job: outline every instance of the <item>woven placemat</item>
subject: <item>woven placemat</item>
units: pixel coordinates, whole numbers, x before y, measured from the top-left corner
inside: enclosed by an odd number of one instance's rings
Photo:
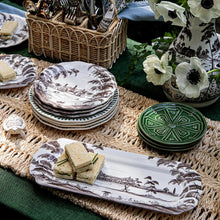
[[[71,201],[76,204],[91,210],[105,217],[112,219],[156,219],[165,219],[169,220],[174,219],[220,219],[220,177],[219,173],[220,167],[220,123],[207,119],[208,129],[205,136],[199,146],[190,151],[178,153],[166,153],[157,151],[145,145],[139,137],[136,130],[136,123],[139,116],[142,111],[149,106],[158,103],[156,101],[119,87],[120,95],[120,106],[118,111],[111,121],[94,129],[85,131],[61,131],[47,126],[38,121],[33,114],[29,103],[28,94],[31,85],[24,88],[4,90],[0,91],[0,120],[2,121],[12,113],[16,113],[25,120],[27,129],[27,135],[26,139],[17,139],[14,137],[7,139],[2,127],[0,127],[0,165],[6,168],[12,169],[16,174],[33,180],[29,172],[29,166],[31,162],[33,154],[37,152],[40,146],[47,141],[64,137],[90,143],[131,152],[165,158],[179,161],[187,163],[194,169],[200,173],[202,180],[204,194],[201,197],[198,206],[194,209],[177,216],[170,215],[111,202],[67,192],[48,188],[50,191],[58,196]],[[37,73],[41,72],[44,68],[52,64],[47,62],[33,59],[33,61],[37,67]],[[19,140],[20,150],[17,146]]]

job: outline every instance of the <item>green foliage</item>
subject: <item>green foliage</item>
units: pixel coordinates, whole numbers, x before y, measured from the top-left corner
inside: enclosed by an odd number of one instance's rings
[[[142,64],[146,57],[152,54],[155,54],[155,51],[152,46],[147,43],[141,43],[141,44],[133,46],[135,50],[135,52],[131,57],[130,59],[128,68],[129,72],[126,76],[125,83],[129,77],[136,71],[134,70],[139,70],[143,69],[143,65]]]
[[[213,79],[214,79],[218,85],[219,83],[220,85],[220,73],[216,75],[211,75],[209,79],[210,79],[211,82]]]
[[[217,84],[220,84],[220,69],[216,69],[208,72],[209,73],[216,73],[214,74],[209,76],[209,79],[210,81],[215,80]],[[220,62],[219,65],[220,67]]]
[[[126,77],[128,78],[131,74],[132,75],[135,70],[141,70],[143,69],[143,65],[142,64],[148,55],[156,54],[160,59],[163,54],[163,53],[167,51],[169,47],[173,40],[174,39],[175,39],[179,31],[178,29],[174,28],[173,29],[171,32],[166,32],[164,35],[164,37],[160,37],[152,40],[152,45],[150,45],[147,43],[143,43],[136,45],[133,46],[135,51],[137,51],[131,56],[130,63],[128,69],[129,69],[129,73]],[[172,61],[170,62],[173,62],[173,58]]]

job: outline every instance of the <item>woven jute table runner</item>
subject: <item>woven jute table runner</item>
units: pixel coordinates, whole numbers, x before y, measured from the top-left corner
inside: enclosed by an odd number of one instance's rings
[[[78,205],[91,210],[105,217],[112,219],[156,219],[154,220],[163,219],[196,219],[220,219],[220,176],[219,172],[220,168],[220,123],[207,119],[208,128],[206,134],[198,147],[186,152],[177,153],[169,152],[166,153],[157,151],[144,144],[137,134],[136,125],[137,120],[141,112],[149,106],[158,103],[156,101],[119,87],[120,97],[120,106],[118,111],[112,120],[94,129],[83,131],[61,131],[45,125],[38,121],[32,112],[28,96],[29,89],[31,85],[23,88],[1,90],[0,95],[0,120],[1,122],[12,113],[16,113],[26,121],[27,135],[25,139],[20,139],[20,148],[17,147],[18,141],[15,136],[8,139],[1,125],[0,128],[0,165],[6,168],[12,169],[15,174],[33,180],[29,172],[29,167],[33,156],[38,150],[41,145],[47,141],[62,138],[68,138],[103,146],[141,154],[170,159],[187,163],[201,175],[202,183],[204,192],[200,199],[197,207],[192,210],[176,216],[133,207],[86,196],[48,188],[48,190],[60,197],[67,199]],[[32,59],[37,68],[37,74],[45,68],[53,64],[48,62]]]

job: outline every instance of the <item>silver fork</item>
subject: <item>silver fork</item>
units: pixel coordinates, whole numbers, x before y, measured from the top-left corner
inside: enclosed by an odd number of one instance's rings
[[[69,0],[59,0],[59,2],[63,9],[64,13],[65,14],[66,14],[70,11],[70,7]]]
[[[76,24],[76,15],[77,9],[79,5],[79,4],[78,0],[73,0],[75,1],[69,0],[60,0],[60,2],[62,6],[63,7],[65,12],[64,21],[66,23],[74,25]]]
[[[59,0],[60,5],[63,7],[64,11],[68,10],[69,2],[68,0]]]

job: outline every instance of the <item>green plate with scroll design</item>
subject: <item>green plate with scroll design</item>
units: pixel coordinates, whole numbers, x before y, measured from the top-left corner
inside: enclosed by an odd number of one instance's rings
[[[175,103],[169,102],[171,103],[160,103],[152,106],[144,110],[141,114],[139,118],[139,126],[142,132],[145,136],[147,138],[164,145],[185,145],[197,142],[204,136],[207,129],[207,124],[203,115],[196,109],[187,105],[179,103]]]

